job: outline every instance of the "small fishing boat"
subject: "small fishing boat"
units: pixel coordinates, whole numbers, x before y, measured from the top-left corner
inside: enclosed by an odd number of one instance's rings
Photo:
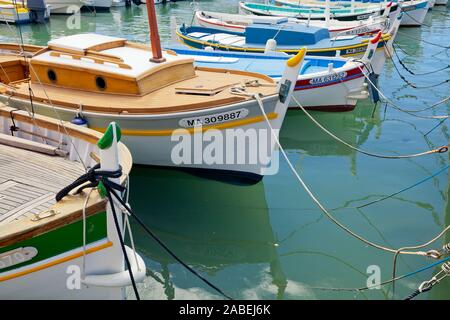
[[[433,0],[407,0],[405,1],[393,1],[401,5],[401,10],[405,13],[401,25],[404,26],[421,26],[429,9]],[[368,0],[370,1],[362,0],[328,0],[330,1],[339,8],[345,6],[351,10],[355,10],[360,7],[377,6],[382,6],[388,2],[382,2],[378,0]],[[317,5],[324,6],[324,0],[308,0],[308,4],[301,3],[301,4],[294,0],[275,0],[278,4],[299,9],[305,9],[308,5],[317,6]]]
[[[246,26],[244,32],[228,32],[212,28],[194,26],[188,27],[184,25],[177,29],[176,34],[181,41],[188,46],[193,48],[200,49],[211,48],[217,50],[239,52],[262,53],[269,51],[283,52],[289,54],[293,54],[298,52],[298,48],[304,46],[308,48],[307,55],[334,57],[336,56],[361,58],[367,50],[369,36],[341,36],[330,38],[328,30],[324,28],[320,28],[292,23],[286,23],[280,26],[275,26],[263,24],[253,24]],[[373,67],[376,74],[380,74],[385,61],[385,55],[384,48],[390,40],[393,41],[397,32],[398,28],[395,28],[393,23],[389,31],[383,35],[378,44],[377,50],[374,55],[372,62]],[[398,22],[400,15],[393,21]]]
[[[121,167],[122,175],[109,181],[124,185],[132,164],[131,154],[124,144],[118,142],[121,129],[112,123],[104,135],[89,129],[0,104],[0,287],[0,299],[125,299],[125,287],[132,284],[130,270],[125,268],[124,257],[113,215],[117,213],[118,227],[122,229],[123,214],[120,208],[103,197],[100,189],[86,185],[84,191],[67,193],[65,188],[70,185],[88,170],[118,172]],[[135,282],[142,282],[145,276],[145,263],[137,253],[125,245],[125,249]]]
[[[21,24],[33,22],[41,22],[48,19],[50,15],[50,7],[44,3],[44,7],[43,10],[39,10],[39,12],[33,8],[28,8],[26,3],[18,2],[14,2],[11,0],[0,0],[0,22],[6,23]]]
[[[435,5],[445,5],[443,6],[447,5],[448,1],[449,0],[436,0],[435,3]]]
[[[370,42],[367,51],[361,61],[336,57],[330,58],[309,56],[304,59],[303,65],[299,72],[294,91],[294,97],[304,108],[320,111],[349,111],[354,109],[357,101],[368,97],[364,82],[365,78],[364,73],[368,74],[371,69],[370,65],[373,54],[381,37],[381,31]],[[289,55],[278,54],[236,53],[190,49],[180,46],[173,46],[168,48],[181,56],[194,59],[197,66],[212,68],[224,68],[236,70],[243,70],[265,74],[276,80],[280,79],[284,68],[285,61],[289,59]],[[297,101],[292,100],[289,108],[298,109]]]
[[[274,5],[246,2],[239,2],[239,8],[240,12],[246,14],[251,14],[263,16],[277,16],[311,20],[325,20],[326,16],[324,3],[320,3],[316,5],[297,5],[294,3],[290,3],[290,5]],[[365,20],[374,15],[382,16],[388,4],[388,2],[381,4],[372,4],[349,7],[344,4],[340,6],[335,6],[330,8],[331,17],[336,20],[343,21]],[[390,15],[394,16],[398,10],[399,4],[395,3],[391,6]]]
[[[244,32],[246,26],[257,23],[260,24],[277,25],[281,25],[288,22],[292,23],[296,23],[324,28],[328,28],[331,37],[342,35],[363,35],[377,32],[385,29],[388,25],[389,21],[388,19],[392,3],[387,6],[382,16],[375,17],[371,16],[367,20],[343,21],[335,20],[330,18],[329,10],[324,11],[326,15],[325,20],[303,20],[294,18],[248,15],[221,13],[205,11],[195,11],[195,19],[196,23],[201,26],[219,29],[225,31],[235,31]]]
[[[104,132],[109,122],[116,121],[122,126],[123,140],[132,152],[135,163],[140,164],[205,170],[212,174],[216,173],[230,176],[234,173],[251,182],[260,180],[267,172],[275,146],[269,143],[273,140],[272,129],[277,131],[281,128],[305,50],[287,61],[283,78],[278,85],[269,77],[251,72],[194,67],[193,60],[180,57],[172,51],[161,51],[153,4],[147,3],[151,26],[152,46],[134,43],[121,38],[92,34],[78,34],[50,41],[47,47],[29,47],[28,59],[21,57],[21,45],[0,44],[0,82],[0,100],[6,101],[18,108],[34,108],[35,112],[53,116],[56,108],[61,119],[71,120],[78,114],[85,118],[91,128]],[[196,138],[200,139],[211,129],[224,138],[221,146],[254,156],[264,151],[264,159],[250,162],[233,159],[216,159],[212,162],[202,157],[205,153],[191,157],[198,149],[191,152]],[[243,132],[261,132],[255,143],[236,147],[235,137],[225,135],[231,132]],[[265,149],[260,149],[258,142],[263,133],[268,144]],[[176,148],[189,148],[181,157]],[[222,155],[233,153],[223,150]]]

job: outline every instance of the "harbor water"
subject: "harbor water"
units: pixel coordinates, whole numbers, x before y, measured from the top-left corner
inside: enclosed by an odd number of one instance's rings
[[[377,275],[383,281],[391,278],[393,271],[393,254],[371,247],[345,232],[324,216],[298,182],[284,160],[280,158],[280,171],[254,185],[241,185],[212,180],[175,170],[135,166],[132,172],[130,204],[134,210],[176,255],[233,298],[246,299],[402,299],[415,290],[422,281],[430,279],[439,269],[434,267],[396,282],[395,291],[391,284],[368,290],[356,291],[335,289],[367,287]],[[281,133],[281,142],[295,168],[319,200],[340,222],[359,235],[385,247],[397,248],[425,243],[437,235],[450,221],[450,208],[449,153],[444,153],[406,159],[386,159],[371,157],[352,150],[324,133],[300,110],[289,110]],[[448,102],[420,112],[405,113],[379,103],[376,107],[369,99],[358,103],[354,111],[342,113],[311,113],[322,125],[347,142],[359,148],[376,153],[396,155],[416,153],[450,144],[449,122],[426,117],[449,114],[450,106]],[[398,58],[387,62],[379,81],[381,91],[403,109],[413,111],[422,109],[450,96],[450,82],[434,86],[450,78],[450,68],[422,76],[409,74],[398,62],[399,58],[409,69],[419,74],[441,69],[450,64],[449,51],[444,48],[449,46],[450,13],[447,7],[433,7],[421,28],[401,28],[396,39]],[[18,42],[22,36],[24,43],[43,45],[50,39],[81,32],[91,32],[122,37],[139,42],[149,42],[149,36],[145,6],[127,8],[112,8],[110,12],[82,13],[79,28],[65,16],[53,16],[46,25],[22,25],[20,31],[14,26],[0,25],[0,41]],[[218,299],[223,298],[189,272],[135,225],[133,229],[136,248],[144,258],[148,269],[145,283],[139,285],[142,299]],[[162,43],[170,43],[170,16],[176,16],[178,23],[191,24],[193,5],[187,1],[156,5]],[[401,255],[397,262],[396,275],[403,275],[433,263],[433,259],[417,256]],[[236,13],[238,0],[197,1],[199,9]],[[417,299],[450,299],[450,283],[448,279]],[[415,186],[388,199],[360,208],[356,207],[410,187]],[[450,240],[450,235],[446,235],[426,248],[439,249]],[[402,81],[398,71],[410,82],[421,88],[413,88]],[[135,297],[130,289],[129,298]]]

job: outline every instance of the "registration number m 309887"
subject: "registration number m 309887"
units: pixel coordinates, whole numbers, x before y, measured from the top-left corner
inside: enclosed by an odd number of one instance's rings
[[[243,108],[241,109],[233,110],[225,112],[219,113],[203,116],[198,117],[184,118],[179,121],[179,125],[182,127],[187,128],[203,125],[208,126],[227,122],[242,119],[248,116],[249,112],[248,109]]]

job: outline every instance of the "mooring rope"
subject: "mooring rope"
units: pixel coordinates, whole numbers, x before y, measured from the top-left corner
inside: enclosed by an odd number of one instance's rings
[[[308,112],[306,110],[300,103],[295,96],[292,96],[293,101],[297,104],[300,109],[304,112],[311,121],[323,131],[331,137],[337,141],[343,144],[351,149],[366,155],[375,157],[379,158],[394,159],[398,159],[411,158],[426,155],[437,153],[443,153],[448,151],[448,146],[442,146],[439,148],[422,152],[420,153],[404,155],[389,155],[379,154],[367,151],[354,146],[340,138],[327,129],[322,125]]]
[[[375,85],[367,75],[363,72],[364,76],[366,79],[378,93],[379,93],[386,103],[386,105],[390,105],[391,106],[395,109],[399,111],[403,112],[415,117],[425,119],[440,119],[449,118],[449,116],[448,115],[444,116],[445,115],[433,116],[424,116],[418,115],[413,112],[410,112],[404,109],[385,96],[381,90]],[[359,65],[358,68],[362,71],[363,71]]]
[[[422,39],[417,38],[413,36],[409,35],[406,33],[402,32],[399,30],[398,29],[398,33],[404,36],[417,41],[422,42],[429,44],[433,46],[439,47],[445,49],[450,49],[450,45],[446,46],[438,44]]]
[[[394,42],[392,47],[395,54],[398,59],[398,61],[404,69],[412,75],[419,76],[427,75],[436,73],[447,69],[450,68],[450,64],[446,66],[436,70],[420,73],[415,72],[408,68],[406,65],[399,56],[397,50],[396,51],[396,46],[398,47]],[[391,59],[392,61],[392,56]]]
[[[384,281],[377,284],[362,287],[358,288],[347,288],[325,287],[320,287],[308,286],[309,289],[317,290],[332,291],[347,291],[358,292],[367,290],[375,288],[386,285],[390,283],[393,283],[399,280],[407,278],[417,274],[435,267],[436,266],[446,262],[450,260],[450,257],[446,257],[446,258],[436,261],[428,265],[411,272]]]
[[[426,86],[419,86],[415,84],[410,81],[403,75],[402,75],[395,62],[387,47],[383,47],[386,55],[391,61],[394,68],[402,80],[409,86],[415,89],[428,89],[430,88],[439,86],[446,83],[450,82],[450,78],[439,83]],[[399,57],[398,60],[403,67],[409,72],[414,75],[402,62]],[[393,49],[398,58],[398,56],[395,50],[395,48],[393,45]],[[443,70],[447,69],[450,65],[448,65],[448,66],[440,70]]]
[[[299,182],[308,195],[324,214],[335,224],[340,228],[352,236],[364,243],[372,247],[395,254],[399,249],[393,249],[376,243],[366,239],[360,235],[354,232],[339,221],[324,207],[301,177],[289,159],[276,134],[264,109],[263,103],[259,94],[253,94],[255,95],[248,94],[248,96],[254,97],[258,103],[262,114],[272,134],[276,144],[287,163],[291,171]],[[449,225],[435,237],[426,243],[412,247],[412,249],[419,249],[427,246],[434,242],[445,234],[450,229],[450,225]],[[401,251],[402,254],[425,256],[429,256],[429,252],[419,251]]]

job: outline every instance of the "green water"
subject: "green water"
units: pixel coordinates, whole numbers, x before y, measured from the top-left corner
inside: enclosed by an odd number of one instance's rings
[[[390,279],[392,272],[392,254],[369,247],[339,229],[318,210],[282,161],[280,172],[253,186],[238,186],[203,179],[178,171],[137,167],[133,169],[131,180],[131,205],[136,212],[177,255],[234,298],[257,299],[392,299],[391,285],[378,289],[359,292],[341,292],[313,289],[319,287],[353,288],[366,286],[368,265],[380,266],[382,280]],[[441,231],[450,221],[450,192],[448,170],[416,187],[389,199],[358,210],[351,208],[405,188],[432,174],[449,163],[448,153],[410,159],[394,160],[372,158],[355,152],[327,137],[299,111],[289,111],[281,135],[281,141],[296,168],[326,208],[342,208],[333,212],[336,218],[357,233],[379,244],[393,248],[424,243]],[[313,113],[317,120],[344,140],[363,149],[385,154],[407,154],[419,152],[449,143],[449,123],[445,122],[433,131],[426,135],[439,121],[419,118],[382,106],[375,109],[368,100],[359,104],[352,113]],[[189,273],[143,233],[139,226],[134,226],[134,234],[138,251],[145,259],[148,269],[148,276],[140,291],[143,298],[152,299],[221,298],[215,292]],[[433,28],[402,28],[396,41],[410,56],[398,52],[410,68],[421,73],[438,69],[449,64],[449,56],[439,48],[410,39],[407,35],[448,46],[450,22],[447,8],[439,7],[429,13],[425,22]],[[112,9],[112,13],[82,14],[82,31],[122,36],[137,41],[149,41],[144,7]],[[449,96],[449,83],[427,89],[414,89],[405,85],[391,63],[387,63],[380,80],[381,89],[401,106],[415,111]],[[22,32],[25,43],[43,44],[51,38],[80,32],[67,29],[65,17],[53,17],[47,26],[22,26]],[[165,43],[170,38],[169,22],[171,14],[187,22],[193,17],[189,1],[157,6],[161,37]],[[439,269],[434,268],[396,283],[395,298],[401,299],[414,290],[419,283],[430,278]],[[429,264],[435,260],[412,256],[400,256],[396,274],[404,274]],[[428,76],[412,76],[401,70],[410,81],[422,86],[428,86],[449,79],[450,73],[449,69]],[[200,1],[200,7],[209,10],[237,12],[237,1]],[[447,279],[419,299],[450,299],[450,280]],[[448,115],[450,104],[444,104],[419,115]],[[14,41],[14,37],[7,26],[0,25],[0,41]],[[448,235],[428,248],[435,249],[450,241]]]

